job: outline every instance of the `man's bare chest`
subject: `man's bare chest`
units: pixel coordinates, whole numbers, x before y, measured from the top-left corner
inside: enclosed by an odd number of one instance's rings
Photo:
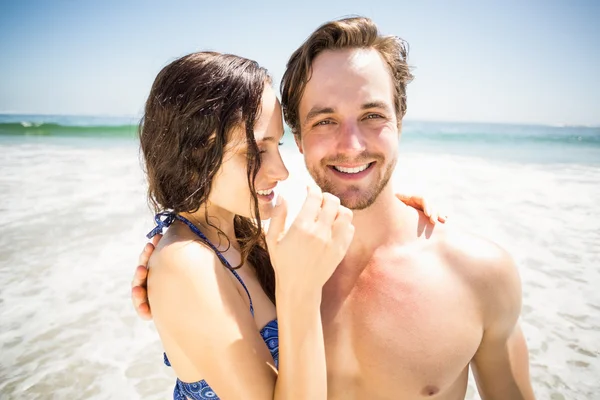
[[[381,392],[381,398],[386,398],[386,393],[420,394],[428,391],[441,393],[454,387],[457,381],[465,377],[465,369],[478,348],[482,334],[482,326],[476,300],[466,284],[443,264],[432,259],[426,263],[371,263],[358,274],[341,274],[334,276],[324,289],[322,311],[327,358],[332,390],[356,386],[358,392],[370,388]]]

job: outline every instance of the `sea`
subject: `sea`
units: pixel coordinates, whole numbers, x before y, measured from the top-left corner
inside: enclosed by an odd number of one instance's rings
[[[0,115],[0,366],[0,399],[163,399],[171,397],[175,374],[162,363],[162,349],[153,323],[138,318],[130,301],[130,282],[147,233],[153,226],[152,214],[146,199],[146,186],[136,137],[138,120],[133,117],[95,117],[39,115]],[[448,224],[486,236],[507,249],[515,258],[522,278],[523,300],[521,323],[529,347],[532,383],[538,400],[600,399],[600,127],[433,122],[408,120],[403,123],[399,160],[392,182],[398,192],[425,196],[440,212],[449,215]],[[300,207],[305,185],[311,181],[290,133],[285,134],[281,150],[291,177],[280,186],[291,207],[290,218]],[[479,399],[475,383],[470,377],[466,399]]]

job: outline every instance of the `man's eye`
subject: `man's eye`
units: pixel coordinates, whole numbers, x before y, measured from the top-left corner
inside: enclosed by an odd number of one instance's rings
[[[380,118],[384,118],[381,115],[377,114],[368,114],[366,117],[366,119],[371,119]]]
[[[327,125],[331,123],[332,122],[328,120],[325,120],[317,122],[314,126],[318,126]]]
[[[278,146],[282,146],[284,144],[282,141],[278,143]]]

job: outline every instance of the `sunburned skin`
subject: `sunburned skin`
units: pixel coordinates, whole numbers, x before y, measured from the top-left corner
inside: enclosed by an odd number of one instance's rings
[[[374,399],[410,399],[437,395],[439,399],[464,399],[469,363],[477,350],[483,334],[481,314],[476,296],[464,276],[438,254],[437,235],[443,235],[444,227],[437,227],[431,239],[421,238],[407,246],[382,248],[360,261],[345,260],[324,287],[322,311],[329,375],[329,395],[331,399],[369,398]]]

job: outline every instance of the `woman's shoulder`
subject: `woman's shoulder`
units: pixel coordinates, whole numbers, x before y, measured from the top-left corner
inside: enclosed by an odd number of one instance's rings
[[[218,307],[230,296],[237,293],[228,272],[219,259],[215,252],[199,240],[191,237],[164,234],[165,235],[158,244],[149,261],[148,268],[148,294],[154,316],[159,306],[163,311],[163,318],[169,320],[178,314],[175,310],[185,310],[184,304],[190,302],[198,306],[202,305],[202,309]]]
[[[219,275],[223,267],[216,253],[210,248],[192,235],[188,235],[175,232],[167,232],[158,244],[150,259],[148,264],[150,275],[161,275],[164,279],[168,276],[172,279],[179,277],[181,279],[188,279],[192,277],[199,278],[208,278],[216,273]]]

